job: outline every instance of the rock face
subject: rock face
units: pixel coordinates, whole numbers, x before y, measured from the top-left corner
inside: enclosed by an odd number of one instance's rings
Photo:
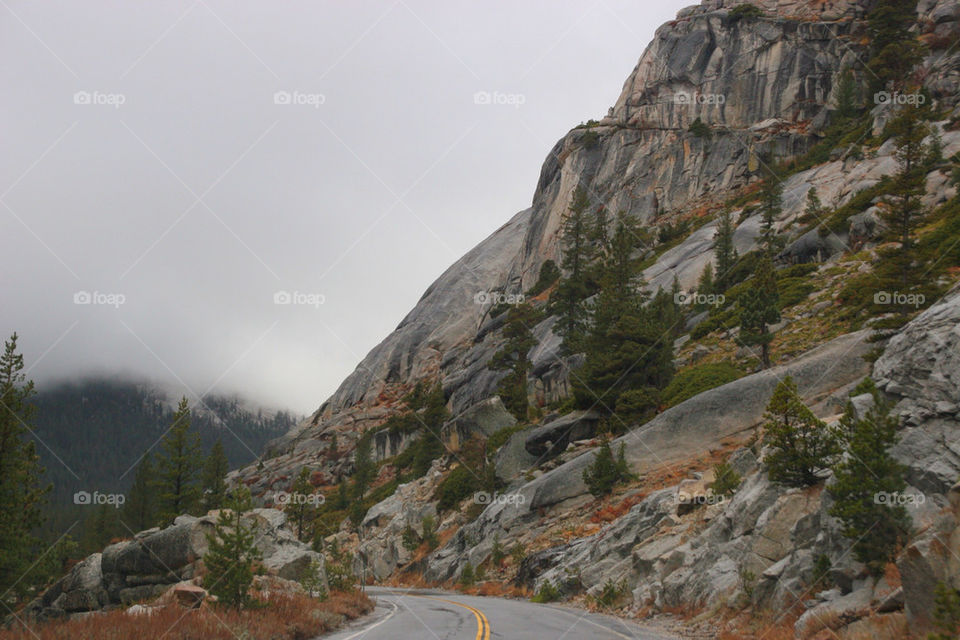
[[[216,519],[216,511],[203,517],[179,516],[170,527],[139,532],[133,539],[112,544],[101,553],[95,553],[73,567],[70,572],[27,607],[28,614],[41,618],[60,617],[67,614],[91,611],[119,604],[128,604],[157,597],[175,585],[195,578],[198,563],[207,551],[206,535],[213,532]],[[325,583],[324,558],[299,541],[286,526],[286,514],[272,509],[255,509],[245,517],[245,524],[253,529],[264,567],[270,574],[290,580],[299,580],[314,561],[319,564],[321,582]]]
[[[734,20],[727,15],[736,3],[713,0],[683,11],[677,20],[661,27],[627,81],[610,115],[594,127],[573,129],[554,146],[544,163],[531,205],[448,269],[425,293],[417,305],[386,340],[371,351],[331,397],[311,417],[271,446],[276,454],[261,471],[249,466],[240,473],[255,492],[269,492],[271,479],[292,474],[304,465],[342,475],[349,473],[349,465],[336,466],[324,457],[331,435],[340,434],[340,443],[351,443],[359,431],[384,421],[396,399],[419,379],[441,380],[453,415],[458,415],[493,396],[501,373],[488,370],[486,364],[499,345],[502,315],[491,317],[491,293],[520,294],[535,282],[543,262],[558,259],[560,226],[575,186],[584,186],[594,204],[636,215],[644,223],[667,212],[680,213],[707,194],[715,197],[753,181],[758,157],[770,149],[783,158],[804,151],[824,124],[840,70],[856,57],[860,41],[851,33],[863,2],[833,0],[829,2],[760,2],[768,15],[760,19]],[[541,343],[533,352],[534,370],[531,393],[544,403],[566,394],[568,371],[576,364],[560,356],[550,318],[533,331]],[[705,227],[682,247],[664,256],[645,274],[651,287],[670,286],[676,274],[685,288],[692,286],[711,254],[712,231]],[[788,184],[789,201],[783,224],[800,212],[808,185],[837,174],[833,170]],[[832,185],[823,202],[841,202],[861,186],[841,180]],[[758,219],[743,222],[736,241],[742,253],[755,239]],[[697,117],[715,129],[710,140],[690,134],[688,127]]]
[[[505,547],[551,539],[523,560],[517,580],[535,588],[548,580],[567,594],[582,590],[595,595],[609,581],[626,583],[637,607],[753,605],[787,610],[801,602],[809,611],[798,623],[798,635],[826,633],[822,619],[838,620],[866,638],[879,629],[929,624],[930,586],[946,580],[958,588],[956,490],[950,491],[960,474],[960,447],[955,445],[960,401],[960,294],[955,290],[893,337],[873,367],[863,358],[875,347],[862,332],[840,336],[771,370],[752,374],[688,399],[617,440],[635,473],[671,479],[631,498],[615,519],[591,526],[585,536],[555,535],[565,519],[592,504],[581,474],[594,457],[575,443],[594,434],[592,418],[574,413],[515,432],[493,458],[497,477],[510,489],[504,500],[493,500],[472,523],[450,514],[440,526],[457,532],[414,568],[432,580],[454,579],[468,562],[477,567],[489,557],[496,539]],[[332,483],[351,472],[350,450],[359,433],[386,420],[404,393],[422,379],[441,383],[453,418],[442,429],[451,450],[472,434],[489,435],[514,423],[495,394],[502,373],[489,370],[488,361],[501,345],[504,314],[495,312],[491,294],[522,295],[536,280],[545,260],[559,261],[561,225],[575,187],[585,188],[593,206],[634,214],[651,234],[678,219],[693,222],[694,231],[646,266],[648,289],[694,286],[704,266],[713,260],[715,221],[699,225],[700,216],[718,211],[735,191],[755,181],[764,153],[785,160],[807,151],[828,124],[841,71],[866,55],[864,12],[870,0],[755,0],[765,15],[751,19],[730,14],[743,0],[704,0],[659,29],[606,118],[569,131],[547,155],[531,204],[446,271],[387,339],[371,351],[335,393],[304,423],[274,444],[274,457],[234,475],[261,496],[290,480],[303,465],[320,472]],[[770,482],[759,446],[743,447],[760,421],[773,388],[785,375],[793,376],[805,401],[824,419],[834,420],[847,404],[849,390],[870,373],[906,421],[894,454],[908,468],[909,487],[926,495],[926,506],[909,511],[919,534],[898,561],[903,585],[866,581],[830,511],[829,492],[787,490]],[[844,228],[824,235],[799,222],[811,189],[833,210],[897,170],[892,144],[861,154],[856,144],[835,151],[828,160],[783,180],[783,211],[773,224],[787,240],[781,263],[835,262],[837,253],[873,249],[882,232],[881,203],[871,203]],[[370,509],[362,525],[355,569],[382,579],[410,562],[413,553],[402,544],[402,532],[436,515],[433,493],[444,468],[441,464]],[[531,329],[538,343],[530,352],[529,394],[536,407],[555,406],[569,393],[570,374],[583,360],[564,353],[550,316]],[[732,497],[696,504],[680,496],[707,497],[708,473],[681,475],[693,457],[728,449],[743,482]],[[922,78],[932,97],[959,117],[960,52],[935,50],[926,60]],[[922,35],[941,37],[956,32],[960,15],[957,0],[920,0],[918,28]],[[732,205],[736,248],[742,255],[754,247],[762,225],[758,213]],[[940,170],[929,173],[924,204],[934,206],[957,192]],[[377,435],[375,455],[379,460],[398,454],[410,441]],[[960,131],[940,130],[944,158],[960,152]],[[813,567],[820,558],[829,558],[831,589],[822,588]],[[876,136],[893,113],[889,104],[872,109]],[[711,136],[696,135],[689,128],[697,118],[711,129]],[[712,351],[701,343],[686,362],[708,357]],[[873,397],[852,398],[857,411],[866,409]],[[825,299],[810,314],[836,303]],[[548,457],[550,466],[531,468]]]

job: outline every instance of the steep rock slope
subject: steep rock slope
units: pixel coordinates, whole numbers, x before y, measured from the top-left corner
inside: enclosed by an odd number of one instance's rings
[[[661,221],[750,182],[761,154],[769,150],[784,158],[805,151],[826,122],[828,107],[840,71],[857,53],[859,44],[853,32],[863,26],[850,18],[861,16],[864,2],[764,2],[769,14],[758,20],[731,20],[728,9],[736,3],[711,0],[681,12],[677,20],[660,27],[610,112],[598,125],[574,128],[554,146],[544,163],[531,207],[517,215],[444,273],[391,335],[369,353],[335,393],[313,415],[272,446],[275,456],[262,469],[246,468],[239,474],[261,493],[305,464],[328,468],[335,478],[349,469],[325,462],[329,439],[334,433],[353,435],[384,420],[397,398],[419,378],[441,379],[454,416],[492,395],[499,376],[485,367],[498,345],[498,319],[489,317],[490,306],[479,293],[520,293],[533,284],[544,261],[558,258],[559,229],[575,186],[586,188],[593,204],[634,214],[643,222]],[[549,401],[563,391],[568,364],[558,357],[549,319],[534,331],[541,340],[534,371],[539,392]],[[683,286],[691,285],[708,257],[701,249],[694,262],[682,256],[648,276],[652,286],[669,285],[676,272]],[[697,137],[687,130],[696,117],[715,128],[711,139]],[[755,235],[745,223],[739,240],[748,246]]]

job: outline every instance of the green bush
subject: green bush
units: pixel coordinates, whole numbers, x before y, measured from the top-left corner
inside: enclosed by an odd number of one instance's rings
[[[710,490],[716,495],[731,497],[742,482],[740,474],[736,472],[728,462],[724,461],[714,466],[714,480],[709,486]]]
[[[627,481],[633,478],[626,461],[624,445],[621,443],[616,460],[614,457],[609,442],[604,441],[593,460],[583,472],[582,477],[591,494],[597,497],[610,493],[616,484]]]
[[[712,131],[709,125],[705,124],[699,117],[693,121],[689,127],[690,133],[699,138],[710,138],[712,135]]]
[[[602,588],[601,592],[596,596],[595,600],[598,605],[604,608],[613,608],[624,599],[628,592],[627,584],[625,580],[616,584],[612,579],[608,579]]]
[[[737,6],[730,10],[729,15],[730,19],[734,21],[738,21],[742,19],[751,19],[760,17],[764,15],[763,11],[758,7],[752,4],[745,3]]]
[[[520,422],[511,426],[501,428],[490,436],[487,440],[487,452],[494,453],[507,443],[511,436],[529,426]]]
[[[701,364],[679,371],[663,391],[663,399],[667,406],[673,406],[700,393],[733,381],[743,376],[745,372],[729,361],[718,362]]]
[[[464,465],[460,465],[452,470],[436,489],[435,497],[438,501],[437,509],[441,513],[457,507],[460,502],[477,491],[479,486],[479,481],[473,472]]]
[[[552,584],[549,580],[545,580],[541,585],[534,596],[531,599],[532,602],[539,603],[547,603],[556,601],[561,598],[561,594],[558,588]]]
[[[467,562],[461,571],[458,582],[462,586],[473,586],[476,580],[475,578],[474,569],[471,563]]]
[[[561,272],[556,263],[552,260],[548,259],[541,266],[539,271],[538,280],[528,292],[529,297],[538,295],[557,282],[561,276]]]

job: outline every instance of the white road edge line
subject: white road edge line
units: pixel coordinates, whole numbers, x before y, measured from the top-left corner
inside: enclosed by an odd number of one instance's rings
[[[399,607],[394,603],[390,603],[393,608],[390,614],[381,620],[341,640],[353,640],[366,634],[375,628],[385,623],[397,613]]]
[[[560,607],[550,606],[550,608],[556,611],[561,612],[572,617],[577,618],[577,622],[584,622],[596,627],[600,628],[614,635],[627,640],[634,640],[637,636],[627,636],[607,626],[594,621],[585,616],[591,612],[585,612],[583,616],[578,616],[572,612]]]

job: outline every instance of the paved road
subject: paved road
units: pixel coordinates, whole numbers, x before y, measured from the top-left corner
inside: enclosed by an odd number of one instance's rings
[[[323,636],[324,640],[617,640],[627,639],[648,640],[672,640],[670,636],[654,633],[619,619],[554,605],[537,604],[524,601],[454,594],[441,591],[368,588],[367,593],[377,601],[376,612],[331,636]]]

